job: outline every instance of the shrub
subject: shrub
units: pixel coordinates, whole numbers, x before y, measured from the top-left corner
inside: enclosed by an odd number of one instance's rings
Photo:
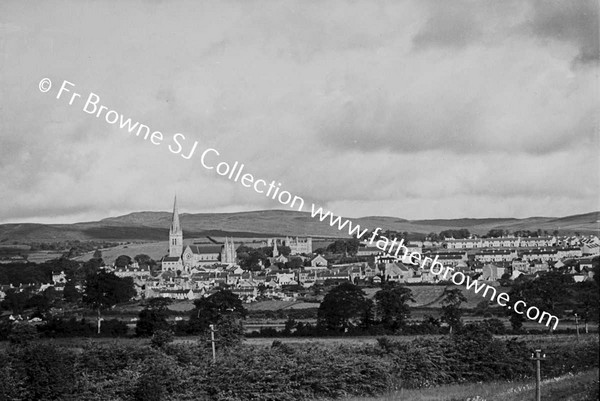
[[[119,337],[126,336],[128,332],[128,328],[126,323],[120,320],[116,319],[111,319],[109,320],[105,320],[102,324],[102,328],[100,336],[105,337]],[[96,333],[95,329],[93,333]]]
[[[8,339],[11,344],[20,345],[26,345],[35,340],[39,338],[38,332],[36,326],[26,322],[21,322],[17,323],[13,323],[13,325],[10,334],[8,334]]]
[[[26,399],[35,400],[51,400],[67,396],[75,391],[76,385],[75,355],[71,351],[65,350],[50,344],[33,343],[13,350],[10,355],[11,365],[14,370],[17,381],[21,381],[25,389]]]
[[[161,348],[166,344],[173,342],[174,338],[173,334],[171,331],[167,330],[156,330],[153,335],[151,339],[151,345],[156,348]]]

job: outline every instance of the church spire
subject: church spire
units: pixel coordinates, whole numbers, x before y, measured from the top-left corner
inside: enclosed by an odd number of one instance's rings
[[[179,218],[179,213],[178,209],[176,195],[175,197],[173,209],[172,223],[170,228],[169,239],[169,257],[181,257],[183,250],[183,234],[180,223]]]
[[[174,201],[173,212],[171,228],[171,233],[177,233],[181,232],[181,228],[179,218],[179,213],[177,203],[177,199],[175,195]]]

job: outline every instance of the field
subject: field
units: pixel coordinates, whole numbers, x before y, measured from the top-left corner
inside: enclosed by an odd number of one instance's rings
[[[260,347],[269,347],[275,341],[292,345],[328,345],[332,346],[341,345],[357,346],[362,345],[375,345],[381,336],[349,336],[347,337],[285,337],[263,338],[248,338],[244,340],[244,344]],[[88,343],[108,344],[117,343],[136,346],[148,345],[150,339],[144,338],[84,338],[76,337],[74,338],[40,339],[58,345],[75,348],[79,348]],[[577,338],[573,335],[507,335],[493,337],[501,339],[515,339],[525,342],[533,348],[543,348],[553,345],[565,345],[577,343]],[[408,342],[422,338],[435,339],[444,337],[444,335],[414,335],[410,336],[387,336],[391,341]],[[188,336],[184,337],[175,337],[174,344],[189,344],[197,342],[201,337],[195,336]],[[596,333],[581,336],[581,342],[590,341],[598,338]],[[0,349],[8,346],[8,342],[0,342]]]
[[[132,257],[141,254],[145,254],[158,261],[168,253],[168,241],[158,241],[156,242],[135,242],[101,250],[103,258],[106,263],[113,263],[119,255],[126,255]],[[233,239],[236,246],[243,244],[254,248],[262,246],[261,238],[253,237],[234,237]],[[207,237],[200,237],[196,238],[184,239],[184,246],[195,244],[211,244],[212,242]],[[332,241],[313,239],[313,249],[326,246]],[[89,252],[74,258],[74,260],[83,262],[87,261],[93,257],[93,252]],[[224,242],[224,237],[220,236],[211,236],[216,242]],[[164,238],[168,238],[168,231],[165,231]],[[41,252],[39,256],[44,256]],[[49,260],[48,258],[41,261]]]
[[[530,356],[531,348],[541,348],[548,357],[542,362],[543,400],[587,400],[598,383],[598,335],[590,335],[578,342],[573,335],[520,336],[517,342],[508,337],[492,341],[475,333],[467,338],[460,336],[430,336],[388,337],[388,341],[379,341],[374,337],[250,339],[243,345],[228,349],[217,338],[216,363],[212,362],[210,344],[206,338],[180,336],[173,344],[156,349],[149,347],[151,339],[42,339],[23,346],[15,346],[5,342],[0,343],[0,358],[5,357],[9,368],[0,371],[1,378],[13,384],[20,376],[25,378],[29,397],[8,399],[61,399],[55,394],[72,394],[75,400],[123,399],[118,394],[131,394],[151,383],[157,384],[151,389],[171,397],[139,397],[134,399],[187,399],[286,401],[339,399],[347,401],[440,400],[456,401],[511,400],[533,399],[534,368]],[[48,379],[38,380],[39,372],[49,371],[55,386],[47,387]],[[53,392],[53,397],[34,397],[34,392]],[[7,388],[13,395],[20,388],[12,385]]]
[[[344,401],[398,401],[402,400],[419,401],[442,401],[465,400],[470,399],[474,401],[510,401],[535,400],[535,384],[533,380],[515,382],[496,382],[441,386],[427,389],[420,389],[402,390],[380,397],[359,398],[355,397],[348,398]],[[542,380],[541,389],[542,399],[555,401],[564,400],[576,401],[593,400],[588,398],[591,391],[598,386],[599,370],[595,369],[574,375],[569,374],[546,380]]]

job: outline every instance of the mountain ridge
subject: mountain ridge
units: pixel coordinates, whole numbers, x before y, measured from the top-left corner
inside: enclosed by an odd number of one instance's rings
[[[96,221],[67,224],[10,223],[0,225],[0,244],[11,241],[24,242],[44,242],[70,240],[107,240],[130,241],[135,240],[148,241],[163,240],[167,238],[172,216],[172,212],[142,211],[119,216],[109,217]],[[213,235],[226,235],[252,237],[277,236],[348,237],[347,230],[340,231],[336,228],[329,226],[328,219],[322,222],[317,218],[312,218],[310,213],[284,210],[261,210],[257,211],[222,213],[180,213],[180,218],[186,237]],[[416,234],[438,233],[445,230],[465,228],[473,233],[481,235],[494,228],[509,230],[544,230],[551,233],[557,229],[563,234],[571,234],[577,232],[584,234],[598,234],[600,230],[600,212],[595,212],[558,217],[500,218],[475,218],[407,220],[398,217],[370,216],[355,218],[349,218],[352,222],[370,230],[380,227],[384,230],[391,230]]]

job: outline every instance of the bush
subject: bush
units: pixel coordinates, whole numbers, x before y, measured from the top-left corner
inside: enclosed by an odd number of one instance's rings
[[[90,322],[85,319],[77,320],[73,317],[68,320],[55,317],[39,327],[40,334],[46,337],[53,338],[76,337],[94,337],[98,336],[96,322]],[[128,332],[128,328],[126,323],[117,319],[111,319],[102,321],[101,332],[99,336],[104,337],[119,337],[126,336]]]
[[[495,339],[483,325],[467,325],[451,336],[400,341],[385,337],[378,338],[378,346],[345,346],[283,343],[278,340],[265,347],[237,345],[227,347],[217,346],[216,364],[212,363],[211,349],[200,343],[180,344],[163,343],[159,348],[125,344],[116,341],[111,344],[92,342],[85,344],[81,352],[74,352],[46,343],[37,342],[0,351],[0,400],[52,400],[56,399],[89,401],[116,400],[194,400],[229,401],[233,400],[278,401],[325,399],[356,396],[376,396],[402,388],[419,388],[452,383],[495,380],[521,380],[533,377],[534,371],[530,356],[532,348],[542,348],[548,358],[542,363],[542,374],[546,377],[592,369],[598,366],[598,337],[586,337],[579,343],[557,339],[530,340],[529,344],[514,339],[504,340]]]
[[[110,320],[106,320],[102,322],[101,332],[100,336],[105,337],[122,337],[127,335],[128,329],[127,324],[120,320],[116,319],[112,319]],[[97,333],[97,330],[94,330],[94,333]]]
[[[39,338],[38,332],[36,326],[26,322],[14,322],[11,331],[8,335],[8,339],[11,344],[20,345],[25,345]]]
[[[34,343],[13,350],[9,355],[10,365],[14,370],[13,380],[23,385],[24,389],[25,399],[34,400],[52,400],[68,396],[76,390],[76,384],[75,355],[70,351],[59,348],[49,344]]]
[[[156,348],[161,348],[165,345],[169,343],[173,342],[174,338],[173,334],[171,331],[165,330],[156,330],[153,335],[151,339],[151,345]]]

